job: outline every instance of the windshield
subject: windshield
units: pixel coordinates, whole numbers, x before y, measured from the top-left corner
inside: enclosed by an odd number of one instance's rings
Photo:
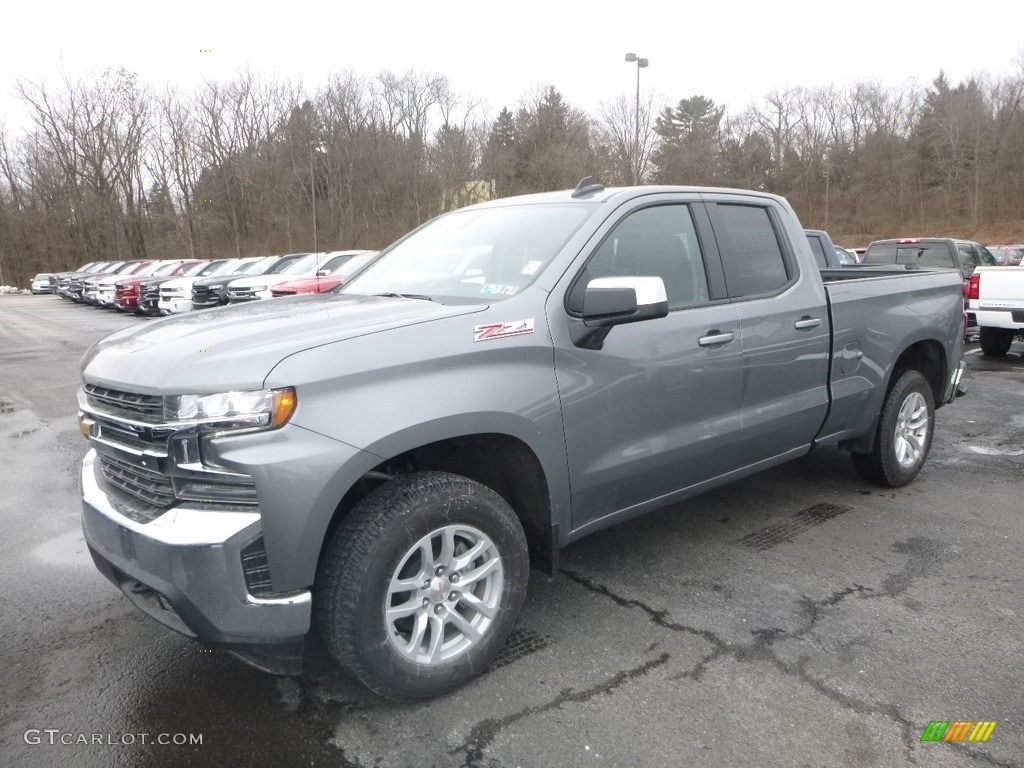
[[[318,262],[322,257],[322,254],[309,254],[285,264],[281,269],[272,269],[270,273],[277,273],[289,275],[300,275],[313,274],[316,270]]]
[[[232,274],[243,264],[242,260],[238,259],[233,259],[217,263],[216,269],[208,274],[209,276],[214,277]]]
[[[154,276],[159,276],[166,275],[174,271],[179,266],[180,262],[171,262],[166,264],[162,264],[151,274]]]
[[[240,275],[255,275],[262,274],[276,262],[277,257],[261,257],[247,263],[233,274]]]
[[[197,273],[198,275],[205,276],[214,276],[225,262],[219,260],[210,262],[204,265],[204,268]]]
[[[159,270],[167,265],[162,262],[153,262],[145,267],[145,268],[135,273],[138,276],[151,276],[158,273]]]
[[[339,268],[347,261],[353,258],[353,254],[343,254],[332,257],[321,264],[318,270],[330,273]]]
[[[428,297],[441,302],[468,303],[500,301],[514,295],[534,281],[590,214],[593,206],[578,204],[540,204],[464,210],[438,217],[393,246],[378,260],[355,278],[340,292],[355,294],[377,294],[394,293]]]
[[[350,258],[330,273],[333,275],[348,277],[354,275],[378,257],[379,252],[372,252],[355,256]]]
[[[252,263],[249,268],[243,270],[238,273],[252,276],[265,274],[274,266],[279,263],[281,257],[273,256],[268,256],[260,259]]]
[[[204,269],[208,266],[208,262],[202,261],[191,265],[180,274],[184,276],[196,276],[201,274]]]

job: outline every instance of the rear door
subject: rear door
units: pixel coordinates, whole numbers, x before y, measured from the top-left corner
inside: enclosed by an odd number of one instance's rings
[[[791,216],[769,199],[704,195],[725,274],[727,293],[738,313],[742,348],[742,396],[741,414],[743,437],[740,449],[744,465],[751,465],[808,447],[824,422],[829,403],[828,376],[830,337],[825,294],[818,271],[800,267],[811,264],[809,253],[799,260],[793,246],[804,247],[805,238],[786,228],[786,220]]]

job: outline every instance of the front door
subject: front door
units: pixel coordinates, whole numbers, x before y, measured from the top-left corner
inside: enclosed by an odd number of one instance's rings
[[[734,448],[739,439],[741,394],[739,326],[737,310],[726,300],[721,266],[713,247],[707,247],[711,229],[703,206],[696,199],[654,195],[606,225],[584,266],[565,277],[565,288],[553,291],[548,310],[555,346],[555,366],[563,416],[572,491],[572,527],[576,530],[609,514],[649,502],[739,467]],[[659,276],[665,283],[669,306],[668,317],[614,327],[599,341],[580,342],[582,295],[589,279],[614,276]]]

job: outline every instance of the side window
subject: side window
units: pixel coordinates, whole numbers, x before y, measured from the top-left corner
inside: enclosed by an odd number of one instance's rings
[[[819,268],[828,268],[828,260],[818,237],[812,235],[808,235],[807,240],[818,264]]]
[[[965,272],[970,274],[978,265],[978,256],[974,249],[970,246],[962,243],[958,248],[962,265]]]
[[[709,301],[709,289],[705,266],[690,207],[683,204],[667,204],[640,209],[630,214],[616,225],[591,257],[572,289],[569,300],[569,310],[582,312],[583,294],[590,280],[601,277],[656,276],[664,281],[670,311]]]
[[[999,264],[989,249],[982,245],[976,243],[974,246],[978,254],[979,266],[995,266]]]
[[[736,298],[774,293],[786,285],[792,276],[781,248],[767,208],[761,206],[718,203],[713,214],[715,233],[723,262],[728,290],[731,297]]]

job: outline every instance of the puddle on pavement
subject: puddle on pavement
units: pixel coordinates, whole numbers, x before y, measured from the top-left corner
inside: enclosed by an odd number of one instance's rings
[[[1009,457],[1024,456],[1024,449],[1019,449],[997,448],[974,445],[970,445],[966,447],[973,453],[990,456],[1004,456]]]
[[[93,563],[85,542],[83,534],[79,529],[59,536],[43,543],[32,550],[32,555],[46,563],[54,565],[87,566],[92,567]]]

